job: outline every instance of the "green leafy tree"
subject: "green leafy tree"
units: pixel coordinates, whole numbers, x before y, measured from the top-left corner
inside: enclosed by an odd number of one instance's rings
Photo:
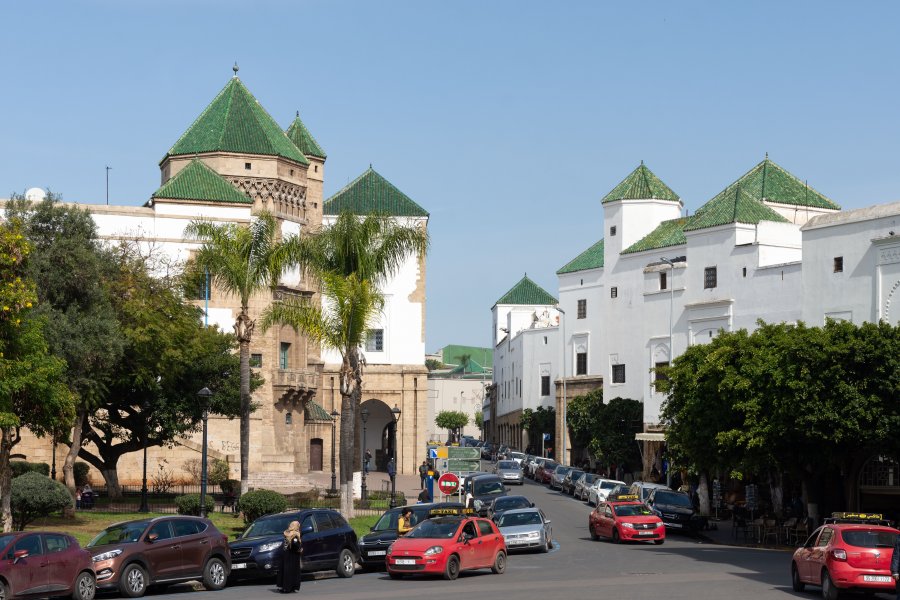
[[[217,291],[237,295],[240,302],[240,311],[234,325],[234,332],[239,346],[240,368],[240,473],[242,494],[247,492],[249,483],[250,417],[253,407],[251,392],[250,346],[255,327],[255,320],[251,318],[249,305],[252,297],[273,288],[295,261],[297,236],[280,239],[278,223],[274,216],[268,213],[260,213],[254,217],[249,226],[234,224],[216,224],[206,221],[194,221],[185,229],[185,235],[199,239],[204,243],[194,256],[192,267],[195,272],[208,272]]]
[[[474,417],[474,423],[478,428],[482,435],[483,435],[484,426],[483,413],[481,410],[476,410]]]
[[[27,525],[37,519],[68,507],[70,502],[70,496],[65,485],[39,473],[28,472],[12,480],[11,493],[12,527],[17,531],[23,531]]]
[[[592,447],[598,455],[608,462],[627,467],[628,470],[633,470],[641,464],[639,447],[635,439],[635,433],[641,430],[643,419],[643,403],[636,400],[616,397],[610,401],[601,412],[597,422]]]
[[[435,359],[426,359],[425,364],[426,368],[430,371],[438,370],[446,368],[443,363]]]
[[[458,441],[461,431],[469,422],[469,418],[467,414],[461,411],[440,411],[435,418],[435,423],[437,426],[448,430],[450,435],[450,441]]]
[[[540,448],[542,443],[542,434],[547,433],[554,434],[556,422],[556,413],[554,407],[547,407],[541,406],[536,409],[524,409],[520,419],[520,425],[529,433],[529,444],[535,448]]]
[[[586,448],[592,455],[596,456],[600,454],[600,446],[597,434],[600,428],[600,421],[605,409],[602,388],[574,398],[569,401],[566,414],[571,442],[574,448]]]
[[[453,358],[458,361],[458,365],[462,367],[464,373],[471,371],[471,365],[470,365],[472,357],[470,353],[463,353],[465,354],[458,355]]]
[[[376,214],[360,216],[345,211],[339,214],[334,223],[306,237],[297,240],[296,253],[292,245],[291,260],[319,283],[323,299],[321,308],[302,298],[292,298],[271,304],[263,319],[265,329],[279,323],[288,325],[326,347],[336,350],[342,355],[339,376],[341,397],[340,450],[341,511],[346,515],[354,515],[352,498],[352,476],[359,454],[356,444],[356,416],[361,401],[362,371],[363,362],[360,352],[369,324],[384,305],[380,288],[413,255],[423,261],[428,243],[427,232],[424,227],[402,225],[387,217]]]

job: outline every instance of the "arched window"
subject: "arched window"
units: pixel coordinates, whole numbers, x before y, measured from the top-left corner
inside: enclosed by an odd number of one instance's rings
[[[882,489],[887,488],[900,491],[900,461],[897,457],[893,457],[882,455],[876,455],[869,459],[862,468],[860,475],[859,484],[861,488],[878,488]]]

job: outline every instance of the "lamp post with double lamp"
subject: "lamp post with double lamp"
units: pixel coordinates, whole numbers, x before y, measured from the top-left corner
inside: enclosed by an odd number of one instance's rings
[[[206,517],[207,468],[207,444],[208,428],[207,430],[209,401],[214,393],[205,386],[197,393],[201,400],[203,409],[202,416],[203,425],[202,434],[201,463],[201,474],[200,509],[200,517]]]
[[[145,513],[149,512],[148,499],[147,476],[147,458],[148,438],[149,430],[148,426],[149,414],[149,402],[145,401],[142,405],[143,417],[143,442],[142,446],[143,452],[143,459],[142,482],[140,507],[137,512]]]
[[[562,316],[561,320],[562,354],[562,381],[563,385],[562,412],[562,434],[559,458],[565,465],[569,462],[566,457],[567,437],[567,400],[566,377],[566,362],[567,346],[565,332],[566,313],[560,306],[555,307]]]
[[[332,418],[332,433],[331,456],[331,487],[329,491],[331,495],[337,494],[336,483],[336,464],[335,460],[336,424],[337,418],[341,415],[334,408],[330,414]]]
[[[662,262],[669,265],[670,269],[670,275],[668,285],[670,292],[669,328],[669,365],[671,366],[674,359],[673,336],[673,315],[674,293],[674,262],[666,257],[660,257]],[[670,462],[666,471],[666,485],[671,486],[671,474],[672,466]]]
[[[360,412],[360,417],[363,428],[363,438],[362,459],[363,467],[362,471],[361,494],[361,499],[364,505],[367,500],[367,488],[366,479],[368,467],[367,457],[366,426],[369,414],[368,408],[363,407]]]
[[[397,427],[401,413],[399,408],[396,403],[391,411],[393,418],[392,455],[391,459],[394,463],[392,472],[390,474],[391,485],[390,508],[394,508],[397,506],[396,499],[396,474],[398,466],[397,455]]]

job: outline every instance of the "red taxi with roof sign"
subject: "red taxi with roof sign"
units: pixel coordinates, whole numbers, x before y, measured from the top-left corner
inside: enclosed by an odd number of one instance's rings
[[[665,528],[663,522],[652,510],[639,500],[637,495],[629,494],[618,494],[601,503],[590,513],[588,525],[592,540],[597,540],[601,537],[606,537],[617,543],[624,541],[652,541],[657,545],[665,543]]]
[[[447,580],[455,580],[461,571],[490,568],[494,574],[502,574],[506,568],[507,551],[503,536],[492,521],[474,516],[472,509],[437,509],[429,513],[429,518],[421,522],[404,536],[397,539],[387,550],[386,565],[389,576],[396,579],[412,573],[441,574]]]
[[[824,524],[813,532],[803,545],[794,552],[791,565],[792,583],[794,591],[803,591],[806,585],[821,586],[824,600],[836,600],[843,590],[860,590],[870,593],[895,591],[895,582],[891,576],[890,567],[894,542],[900,531],[892,527],[878,514],[848,513],[833,513],[832,517],[826,519]]]

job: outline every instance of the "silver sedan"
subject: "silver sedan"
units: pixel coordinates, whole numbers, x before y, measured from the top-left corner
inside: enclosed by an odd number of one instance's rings
[[[497,462],[496,473],[505,484],[509,484],[513,483],[521,485],[524,483],[524,477],[522,469],[516,461],[512,460],[502,460]]]
[[[542,552],[548,552],[552,547],[552,538],[551,521],[547,519],[541,510],[536,508],[527,508],[506,511],[498,518],[496,523],[504,538],[508,551],[532,549],[536,549]]]

